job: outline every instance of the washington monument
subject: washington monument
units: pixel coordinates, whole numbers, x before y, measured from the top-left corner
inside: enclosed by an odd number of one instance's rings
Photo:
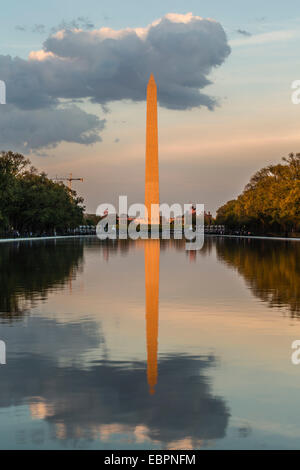
[[[149,387],[149,391],[152,396],[155,392],[155,387],[157,383],[157,361],[158,339],[158,314],[159,292],[159,270],[160,244],[159,240],[151,240],[145,243],[145,280],[146,302],[147,349],[147,375]],[[158,135],[157,112],[157,88],[153,74],[151,74],[147,88],[147,110],[146,133],[146,153],[145,176],[145,204],[148,216],[146,220],[146,224],[159,225],[159,177],[158,154]],[[154,203],[157,207],[151,207]]]
[[[157,112],[157,88],[153,74],[151,74],[147,88],[147,111],[146,134],[146,153],[145,176],[145,204],[148,215],[148,224],[157,225],[159,224],[159,177],[158,154],[158,135]],[[152,204],[156,204],[156,207],[151,209]]]

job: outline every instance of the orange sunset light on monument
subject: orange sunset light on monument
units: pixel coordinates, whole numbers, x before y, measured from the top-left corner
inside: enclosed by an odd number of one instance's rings
[[[146,153],[145,176],[145,206],[147,210],[148,222],[153,225],[159,225],[159,174],[158,151],[158,134],[157,111],[157,88],[153,74],[151,74],[147,88],[147,111],[146,134]]]
[[[149,392],[152,396],[155,392],[155,387],[157,383],[157,377],[158,373],[157,368],[158,340],[159,318],[159,275],[160,253],[160,240],[147,240],[145,243],[145,293],[146,315],[146,326],[147,348],[147,377],[149,388]]]
[[[147,349],[147,377],[149,388],[149,392],[152,396],[155,392],[155,387],[157,383],[157,363],[158,341],[158,321],[159,299],[159,268],[160,246],[159,240],[151,240],[145,243],[145,281],[146,315]],[[148,223],[155,225],[159,225],[159,175],[158,152],[158,135],[157,112],[157,88],[153,74],[151,74],[147,88],[147,111],[146,134],[146,153],[145,176],[145,205],[148,215]]]

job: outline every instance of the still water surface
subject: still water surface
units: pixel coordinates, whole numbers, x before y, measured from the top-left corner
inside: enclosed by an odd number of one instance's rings
[[[249,449],[300,448],[300,367],[291,363],[291,343],[300,337],[300,243],[269,240],[256,240],[207,237],[203,249],[198,252],[187,252],[182,241],[120,241],[105,243],[93,238],[11,243],[0,245],[0,338],[7,344],[7,365],[0,365],[0,449]]]

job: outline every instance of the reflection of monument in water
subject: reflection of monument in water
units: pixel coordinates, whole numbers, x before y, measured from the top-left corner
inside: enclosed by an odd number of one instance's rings
[[[158,326],[159,304],[159,273],[160,251],[160,241],[153,239],[145,242],[145,293],[146,315],[147,354],[147,378],[149,386],[149,393],[154,395],[157,382],[157,363],[158,341]]]
[[[150,394],[154,394],[157,381],[157,362],[158,340],[158,322],[159,300],[159,272],[160,244],[160,240],[150,240],[145,242],[145,293],[146,315],[147,349],[147,377]],[[158,154],[158,135],[157,112],[157,89],[153,74],[151,74],[147,88],[147,111],[146,134],[146,151],[145,174],[145,204],[148,215],[147,223],[155,225],[159,225],[159,177]],[[156,203],[156,208],[151,206]]]
[[[55,319],[30,315],[26,321],[26,328],[6,329],[7,341],[12,347],[11,355],[24,351],[21,361],[16,361],[15,366],[1,369],[3,376],[0,398],[0,410],[14,406],[28,404],[32,418],[46,421],[54,432],[48,433],[58,440],[95,441],[99,439],[103,442],[115,443],[121,434],[130,435],[138,446],[152,442],[162,448],[194,449],[203,445],[202,441],[224,438],[229,418],[229,410],[223,398],[213,393],[211,380],[206,376],[206,371],[217,364],[214,355],[190,355],[179,350],[170,354],[164,354],[159,363],[159,387],[157,386],[158,370],[158,333],[160,244],[163,251],[168,245],[172,250],[185,249],[182,240],[148,240],[130,243],[118,240],[116,244],[110,243],[104,246],[114,255],[123,256],[130,253],[124,250],[125,246],[144,250],[145,263],[146,311],[147,332],[148,384],[140,360],[132,362],[132,367],[128,367],[128,360],[115,361],[114,357],[96,361],[92,367],[86,367],[85,353],[102,348],[105,353],[105,336],[96,322],[91,324],[89,317],[77,323],[67,322],[61,328]],[[71,242],[58,244],[56,248],[58,259]],[[82,244],[74,239],[75,262],[82,249]],[[94,254],[98,249],[98,244],[87,245],[86,241],[83,248]],[[38,253],[40,245],[34,245],[37,250],[33,261],[42,267]],[[128,262],[129,274],[136,273],[135,266]],[[53,349],[53,338],[58,338],[57,347]],[[72,361],[77,353],[83,359]],[[69,393],[76,383],[76,393]],[[55,273],[59,267],[55,261]],[[83,262],[80,255],[78,266]],[[49,255],[52,260],[53,256],[52,250]],[[24,380],[20,381],[20,373]],[[17,267],[22,271],[22,265]]]
[[[158,153],[158,135],[157,112],[157,89],[153,74],[151,74],[147,88],[147,112],[146,135],[146,152],[145,175],[145,204],[148,214],[148,223],[155,224],[155,225],[159,224],[159,176]],[[152,209],[151,204],[155,204],[158,206]]]

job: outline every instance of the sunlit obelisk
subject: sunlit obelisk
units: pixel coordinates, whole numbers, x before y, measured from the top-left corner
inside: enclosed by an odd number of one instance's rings
[[[151,74],[147,88],[147,111],[146,134],[146,154],[145,177],[145,204],[148,214],[148,223],[154,225],[159,224],[159,210],[158,206],[151,209],[152,204],[159,205],[159,176],[158,153],[158,135],[157,112],[157,88],[153,74]]]
[[[152,396],[155,392],[155,387],[157,383],[157,377],[158,373],[157,368],[158,340],[159,310],[159,271],[160,249],[160,241],[155,239],[145,241],[145,292],[146,314],[146,326],[147,348],[147,379],[149,387],[149,392]]]

